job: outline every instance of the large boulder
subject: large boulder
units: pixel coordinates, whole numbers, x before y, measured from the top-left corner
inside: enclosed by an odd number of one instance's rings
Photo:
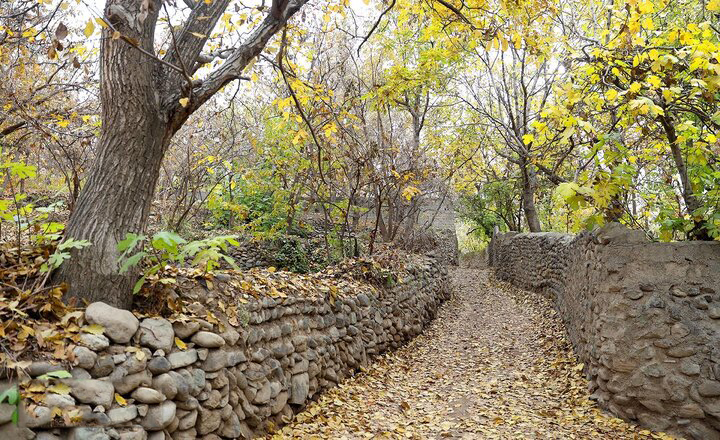
[[[147,431],[159,431],[169,426],[175,417],[176,411],[176,403],[170,400],[168,400],[158,405],[154,405],[150,407],[147,414],[143,419],[141,424]]]
[[[68,379],[64,381],[70,388],[71,395],[76,398],[79,402],[94,405],[101,405],[108,408],[112,405],[115,390],[113,384],[107,381],[95,380],[78,380]]]
[[[166,400],[166,396],[161,392],[151,388],[145,387],[141,387],[132,392],[131,397],[136,400],[142,403],[147,404],[158,404]]]
[[[103,326],[105,330],[104,334],[117,343],[128,343],[139,327],[139,321],[130,311],[119,309],[102,302],[96,302],[89,305],[85,312],[85,319],[91,324],[95,324]]]
[[[293,376],[291,382],[291,393],[290,397],[289,402],[293,404],[304,404],[308,396],[309,392],[309,377],[308,373],[302,373]]]
[[[218,348],[225,345],[225,340],[221,336],[211,332],[204,331],[200,331],[194,335],[190,340],[200,347],[207,348]]]
[[[174,333],[172,325],[166,319],[160,318],[146,318],[140,323],[139,336],[139,341],[141,345],[155,349],[163,349],[166,353],[170,351],[174,342]]]

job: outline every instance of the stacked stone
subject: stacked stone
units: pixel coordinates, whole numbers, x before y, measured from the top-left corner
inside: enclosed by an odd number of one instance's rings
[[[75,354],[72,378],[59,380],[70,387],[69,395],[48,393],[43,403],[24,416],[19,428],[9,422],[9,416],[0,420],[0,438],[161,440],[218,439],[252,438],[286,422],[320,392],[334,386],[369,362],[372,356],[397,347],[418,334],[448,296],[446,269],[429,258],[411,270],[411,275],[390,290],[370,290],[347,297],[311,297],[263,298],[246,304],[250,323],[245,327],[222,326],[200,319],[173,322],[157,317],[138,319],[130,312],[116,309],[103,303],[92,303],[85,312],[85,321],[104,327],[103,334],[82,333]],[[76,420],[62,422],[62,427],[53,428],[53,407],[58,407],[67,413],[76,408],[80,415]],[[63,367],[37,362],[27,372],[34,377]],[[0,414],[6,414],[9,405],[1,405]]]
[[[600,230],[573,237],[561,234],[506,234],[497,236],[492,244],[493,262],[499,276],[519,286],[553,295],[556,307],[565,324],[568,336],[589,378],[593,398],[603,407],[620,417],[637,422],[653,430],[666,431],[691,439],[720,439],[720,243],[651,243],[646,241],[642,233],[612,224]]]
[[[455,266],[459,265],[459,259],[460,255],[459,248],[459,244],[456,232],[454,228],[455,227],[447,229],[438,229],[435,231],[439,237],[437,249],[434,251],[445,264]]]
[[[267,247],[266,243],[247,240],[239,242],[239,246],[230,248],[231,255],[235,261],[235,264],[242,270],[247,270],[258,267],[267,267],[273,265],[267,257]]]
[[[554,233],[510,233],[499,236],[493,245],[494,255],[494,262],[499,278],[510,281],[524,288],[537,291],[542,291],[554,297],[564,284],[564,280],[567,264],[566,254],[573,239],[573,235]]]

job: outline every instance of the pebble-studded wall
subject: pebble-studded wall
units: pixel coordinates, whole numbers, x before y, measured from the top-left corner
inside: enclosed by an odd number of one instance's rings
[[[720,242],[651,243],[639,232],[629,230],[615,223],[597,231],[576,236],[554,233],[517,233],[497,234],[492,241],[488,254],[498,276],[519,286],[551,295],[564,322],[569,336],[590,380],[594,399],[603,407],[620,417],[635,421],[651,429],[676,433],[691,439],[720,439]]]

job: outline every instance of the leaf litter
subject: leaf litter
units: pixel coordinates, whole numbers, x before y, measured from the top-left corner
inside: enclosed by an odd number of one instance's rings
[[[672,439],[668,434],[648,431],[603,412],[589,399],[588,384],[566,338],[562,324],[548,299],[493,280],[487,271],[472,269],[456,269],[452,275],[454,295],[423,334],[396,352],[379,357],[365,370],[322,396],[295,417],[294,421],[268,437],[276,440],[287,439],[628,439]]]

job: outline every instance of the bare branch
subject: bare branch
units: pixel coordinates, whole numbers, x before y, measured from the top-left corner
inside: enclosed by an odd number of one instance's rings
[[[177,38],[173,43],[176,50],[167,50],[164,60],[174,65],[186,65],[190,70],[189,74],[193,74],[201,64],[196,63],[199,56],[208,39],[210,34],[229,5],[231,0],[216,0],[210,3],[204,2],[198,2],[192,10],[181,31],[177,33]],[[182,80],[181,76],[175,80]]]
[[[193,91],[193,97],[185,108],[178,105],[177,96],[169,97],[174,106],[173,111],[173,131],[177,130],[192,112],[196,110],[224,86],[235,79],[242,79],[242,72],[252,59],[259,55],[263,50],[268,42],[285,24],[308,0],[291,0],[286,3],[281,0],[274,0],[285,5],[278,18],[271,12],[265,18],[253,31],[244,43],[235,48],[224,64],[209,74]],[[199,55],[200,48],[195,56]],[[178,43],[182,48],[182,42]]]
[[[358,47],[357,52],[359,56],[362,47],[374,32],[380,23],[384,15],[388,13],[392,9],[396,3],[396,0],[392,0],[391,4],[382,12],[368,33],[363,39]]]

